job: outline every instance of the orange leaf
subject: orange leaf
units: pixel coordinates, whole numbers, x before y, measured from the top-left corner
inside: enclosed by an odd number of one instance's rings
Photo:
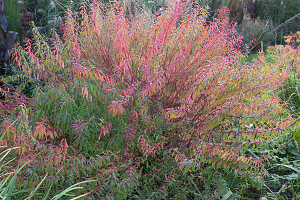
[[[109,111],[113,116],[120,115],[122,115],[124,111],[124,108],[122,104],[120,104],[122,103],[118,101],[114,101],[110,104],[112,105],[107,106],[110,108]]]

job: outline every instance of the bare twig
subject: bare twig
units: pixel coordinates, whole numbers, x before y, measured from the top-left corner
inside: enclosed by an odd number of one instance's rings
[[[285,22],[279,25],[275,28],[274,27],[273,32],[277,30],[284,25],[290,22],[295,19],[295,18],[300,17],[300,13],[297,14],[290,18]]]

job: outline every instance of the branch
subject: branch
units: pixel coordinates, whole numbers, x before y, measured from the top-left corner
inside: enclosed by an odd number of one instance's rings
[[[277,30],[284,25],[288,23],[296,18],[300,16],[300,13],[297,14],[290,18],[285,22],[279,25],[275,28],[274,27],[273,32]]]

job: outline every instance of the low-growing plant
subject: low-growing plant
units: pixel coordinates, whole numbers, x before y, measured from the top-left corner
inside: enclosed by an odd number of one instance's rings
[[[2,79],[0,80],[8,85],[13,89],[17,91],[25,96],[29,98],[32,98],[35,90],[39,87],[42,87],[43,85],[42,83],[31,77],[26,75],[24,75],[18,70],[16,70],[13,66],[12,70],[12,74],[8,76],[0,78]],[[2,87],[5,88],[5,86]]]
[[[292,134],[287,134],[282,137],[272,141],[269,146],[265,148],[264,152],[254,152],[257,154],[269,154],[269,160],[265,168],[269,171],[267,178],[263,184],[266,189],[266,196],[270,199],[297,199],[300,195],[299,190],[300,186],[299,184],[300,160],[299,161],[300,155],[299,147],[296,141],[293,139]]]
[[[75,187],[81,184],[86,183],[92,182],[92,180],[83,181],[72,184],[66,189],[59,193],[56,192],[61,190],[61,188],[57,189],[55,193],[50,195],[50,190],[53,184],[48,187],[48,191],[41,193],[37,194],[37,191],[41,190],[41,186],[48,177],[48,172],[46,175],[42,173],[42,178],[38,180],[34,180],[34,186],[28,182],[25,187],[19,187],[25,183],[21,181],[25,179],[22,176],[27,169],[28,171],[28,165],[32,164],[32,162],[37,161],[34,156],[29,159],[24,160],[20,159],[17,159],[19,154],[27,155],[32,151],[37,141],[35,139],[33,143],[30,127],[28,123],[28,115],[26,107],[23,104],[20,109],[21,111],[19,118],[12,122],[9,118],[4,118],[1,127],[2,136],[0,138],[0,162],[1,160],[0,169],[0,197],[3,199],[31,199],[37,196],[43,199],[49,199],[49,195],[54,197],[51,199],[58,199],[64,196],[73,196],[74,199],[86,196],[88,193],[78,195],[78,191],[76,196],[76,192],[84,187]],[[10,149],[8,146],[16,146]],[[66,185],[63,185],[62,188],[66,188]],[[37,152],[35,156],[39,155]],[[23,133],[19,132],[23,130]],[[26,156],[22,157],[26,158]],[[42,161],[43,159],[39,160]]]
[[[293,34],[293,33],[287,36],[285,36],[285,42],[289,45],[295,48],[299,48],[300,42],[300,31],[297,31],[297,32]]]

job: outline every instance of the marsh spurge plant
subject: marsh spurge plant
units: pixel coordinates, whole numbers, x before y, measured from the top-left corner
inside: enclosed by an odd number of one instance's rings
[[[11,158],[10,154],[14,151],[19,150],[19,152],[24,151],[22,144],[18,147],[10,148],[7,147],[8,141],[2,139],[12,131],[8,130],[13,127],[13,125],[20,122],[24,128],[19,127],[19,131],[23,130],[22,137],[27,137],[28,133],[24,133],[28,122],[27,109],[23,103],[21,106],[21,113],[19,119],[13,122],[2,131],[2,135],[0,138],[0,194],[0,198],[4,200],[17,199],[21,198],[27,200],[39,198],[46,200],[47,199],[56,200],[62,197],[67,196],[72,197],[72,199],[79,199],[89,194],[87,193],[82,194],[76,196],[78,190],[82,190],[84,188],[80,185],[94,181],[90,180],[79,182],[68,187],[61,192],[55,195],[51,199],[50,194],[53,185],[52,183],[50,187],[46,188],[46,192],[41,194],[38,191],[45,180],[48,176],[47,173],[39,183],[34,188],[22,187],[20,189],[19,183],[19,179],[22,173],[29,164],[30,160],[21,166],[15,165],[16,157]],[[26,142],[24,138],[23,141],[21,142]]]
[[[11,172],[5,172],[6,166],[10,161],[8,162],[1,162],[0,169],[0,174],[1,178],[0,185],[0,198],[2,199],[6,199],[8,200],[14,198],[16,194],[30,192],[30,195],[26,198],[24,198],[28,200],[31,199],[35,196],[37,191],[47,176],[47,174],[38,185],[36,188],[32,189],[32,191],[28,190],[22,190],[16,189],[16,186],[15,186],[18,174],[28,163],[27,163],[22,166],[15,169],[15,171]],[[72,200],[73,199],[78,199],[83,197],[87,195],[88,194],[83,194],[79,196],[75,196],[71,193],[75,190],[81,189],[84,187],[77,187],[81,184],[85,183],[92,182],[92,180],[88,180],[90,181],[86,181],[80,182],[69,187],[60,193],[54,196],[51,200],[56,200],[64,196],[73,196]],[[0,161],[3,161],[7,156],[14,148],[12,149],[7,149],[3,151],[1,151],[0,156]],[[49,191],[43,196],[43,199],[49,199]],[[52,188],[50,186],[49,190]]]
[[[287,74],[283,71],[280,75],[264,65],[264,57],[262,53],[258,62],[250,66],[241,64],[243,55],[240,50],[241,38],[228,22],[228,11],[223,8],[211,22],[206,23],[206,11],[200,7],[189,12],[185,12],[183,3],[172,3],[159,17],[154,17],[146,12],[141,12],[131,17],[126,17],[125,9],[116,3],[110,10],[100,6],[96,0],[89,8],[82,7],[80,15],[76,15],[69,9],[64,27],[64,35],[62,40],[54,31],[53,38],[48,40],[37,32],[34,27],[34,40],[28,42],[25,48],[16,47],[14,54],[15,62],[24,72],[51,85],[62,83],[67,85],[75,79],[81,80],[78,86],[82,87],[82,97],[92,103],[97,101],[103,94],[113,98],[111,104],[107,105],[112,116],[128,115],[133,117],[132,123],[139,123],[142,116],[148,115],[147,120],[152,121],[151,114],[157,113],[168,120],[170,132],[165,134],[166,142],[175,140],[180,148],[175,155],[177,162],[187,167],[184,163],[209,163],[217,167],[228,167],[241,175],[249,175],[253,172],[261,172],[263,158],[246,156],[245,152],[248,148],[257,147],[288,126],[290,117],[281,117],[282,110],[277,99],[272,93],[273,89],[280,85],[281,79]],[[151,152],[151,148],[143,138],[147,138],[146,130],[142,135],[138,136],[143,143],[139,144],[147,155]],[[254,124],[251,129],[244,125]],[[188,148],[190,154],[184,154]]]

